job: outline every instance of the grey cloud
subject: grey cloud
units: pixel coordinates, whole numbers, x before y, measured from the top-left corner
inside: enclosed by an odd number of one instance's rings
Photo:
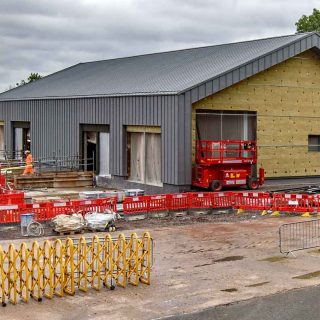
[[[318,5],[318,1],[269,0],[264,2],[255,0],[160,0],[156,1],[144,0],[76,0],[40,0],[0,0],[0,92],[22,79],[26,79],[30,72],[36,72],[45,75],[81,62],[178,49],[237,41],[294,33],[295,29],[294,24],[302,14],[308,14]]]

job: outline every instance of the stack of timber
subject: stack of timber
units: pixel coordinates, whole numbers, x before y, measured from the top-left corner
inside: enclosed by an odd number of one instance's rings
[[[24,176],[15,174],[7,176],[7,182],[12,183],[17,188],[68,188],[83,187],[92,186],[93,182],[93,173],[86,171],[73,171],[71,172],[54,172],[36,173],[32,175],[28,175]]]

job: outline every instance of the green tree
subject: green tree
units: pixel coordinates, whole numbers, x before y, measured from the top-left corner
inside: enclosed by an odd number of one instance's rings
[[[20,81],[20,83],[16,83],[16,85],[17,87],[25,84],[28,83],[36,81],[42,78],[42,76],[40,74],[36,73],[31,73],[27,79],[27,81],[23,80]]]
[[[35,81],[36,81],[42,78],[42,76],[37,73],[31,73],[28,78],[27,81],[28,79],[28,83]]]
[[[297,30],[297,32],[320,32],[320,10],[318,10],[314,8],[312,14],[308,16],[304,15],[295,23]]]

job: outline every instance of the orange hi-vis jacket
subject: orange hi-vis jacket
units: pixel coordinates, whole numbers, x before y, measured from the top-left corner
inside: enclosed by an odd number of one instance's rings
[[[28,166],[32,165],[33,159],[31,154],[27,154],[29,155],[27,156],[25,161],[27,166]]]
[[[33,174],[33,159],[31,153],[29,153],[26,158],[25,160],[26,166],[24,170],[23,175],[29,174]]]

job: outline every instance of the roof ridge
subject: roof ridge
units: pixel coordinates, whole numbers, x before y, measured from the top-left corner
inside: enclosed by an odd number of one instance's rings
[[[75,68],[76,67],[82,64],[84,64],[80,62],[80,63],[75,64],[68,67],[54,72],[42,77],[39,79],[35,81],[28,82],[21,85],[15,87],[2,92],[0,92],[0,97],[4,94],[18,89],[22,87],[23,85],[24,87],[26,86],[34,84],[37,81],[37,82],[50,77],[59,73],[61,73],[69,69]]]
[[[133,58],[149,56],[161,54],[171,53],[184,51],[188,51],[198,49],[210,48],[215,47],[226,46],[244,43],[254,42],[280,38],[293,37],[299,35],[306,35],[314,33],[318,33],[316,32],[306,32],[302,33],[298,33],[279,36],[275,36],[263,38],[248,40],[238,41],[234,42],[203,46],[197,47],[188,48],[172,50],[155,52],[151,53],[140,54],[115,58],[107,59],[96,60],[84,62],[80,63],[83,64],[88,64],[92,63],[109,61],[126,59]]]

